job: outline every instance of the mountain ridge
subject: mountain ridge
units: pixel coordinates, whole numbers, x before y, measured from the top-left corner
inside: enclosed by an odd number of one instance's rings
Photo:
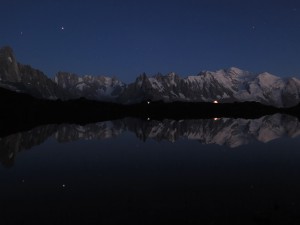
[[[196,75],[193,75],[182,78],[173,72],[166,75],[158,74],[152,76],[148,76],[144,73],[138,76],[134,82],[126,84],[114,77],[85,75],[81,76],[74,73],[64,72],[59,72],[51,79],[45,75],[42,71],[35,69],[28,65],[23,65],[18,62],[14,56],[12,48],[7,46],[0,49],[0,87],[6,88],[18,92],[27,93],[35,97],[45,99],[60,99],[64,100],[80,98],[82,97],[93,100],[115,102],[123,104],[133,104],[145,101],[157,101],[172,102],[176,101],[189,102],[210,102],[217,101],[221,103],[227,103],[253,101],[277,107],[289,107],[297,105],[300,101],[300,81],[297,77],[281,78],[267,72],[257,74],[242,70],[236,67],[231,67],[227,69],[221,69],[214,72],[210,71],[202,71]]]

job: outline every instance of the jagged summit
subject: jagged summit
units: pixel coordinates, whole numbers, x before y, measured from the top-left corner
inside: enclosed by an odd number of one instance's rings
[[[90,99],[101,100],[115,100],[121,93],[124,89],[126,85],[124,83],[113,77],[99,76],[94,76],[88,75],[80,76],[76,74],[65,72],[60,72],[55,75],[53,80],[59,87],[67,91],[76,97],[85,97]]]
[[[18,64],[15,58],[12,47],[6,46],[0,49],[0,80],[5,80],[13,82],[20,82],[21,80],[21,78],[19,72]]]
[[[92,76],[90,75],[80,76],[73,73],[63,72],[58,72],[53,79],[49,79],[43,72],[21,64],[16,61],[12,49],[6,46],[0,49],[0,86],[15,91],[28,93],[36,97],[51,99],[66,99],[84,97],[88,99],[111,101],[127,104],[150,100],[156,101],[161,100],[167,102],[177,101],[194,102],[208,102],[217,101],[222,103],[231,102],[235,102],[254,101],[269,105],[280,107],[288,107],[296,105],[300,102],[300,80],[294,77],[284,79],[266,72],[257,74],[242,70],[236,67],[232,67],[215,71],[203,71],[198,74],[183,78],[172,72],[166,75],[158,74],[153,76],[149,76],[144,73],[137,77],[134,83],[126,84],[115,78],[103,76]]]
[[[54,99],[62,98],[63,99],[68,97],[68,95],[65,91],[61,89],[49,78],[45,75],[42,71],[35,69],[28,65],[23,65],[17,62],[14,55],[12,48],[7,46],[0,49],[0,86],[17,92],[22,92],[30,94],[35,97],[39,98]]]
[[[13,50],[10,46],[5,46],[1,48],[0,49],[0,57],[2,58],[3,56],[14,57]]]
[[[135,84],[129,86],[124,92],[122,101],[132,101],[134,99],[138,101],[149,99],[156,100],[162,100],[168,102],[176,101],[197,102],[211,102],[216,100],[219,102],[235,102],[254,101],[269,105],[273,105],[279,107],[286,107],[298,104],[300,98],[299,79],[293,78],[283,79],[274,75],[265,72],[260,74],[256,74],[233,67],[226,69],[222,69],[215,72],[209,71],[203,71],[197,75],[183,78],[176,75],[170,76],[169,74],[164,76],[148,76],[144,74],[136,80]]]

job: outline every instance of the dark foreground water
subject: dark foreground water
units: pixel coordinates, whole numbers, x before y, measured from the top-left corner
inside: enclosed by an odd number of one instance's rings
[[[0,224],[159,224],[300,224],[300,123],[296,118],[278,114],[254,120],[238,119],[220,119],[179,121],[167,120],[160,121],[129,119],[103,122],[81,126],[67,124],[42,126],[26,132],[17,133],[0,139],[0,159],[2,164],[0,168]]]

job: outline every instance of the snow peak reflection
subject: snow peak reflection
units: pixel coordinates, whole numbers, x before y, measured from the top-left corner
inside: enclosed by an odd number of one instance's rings
[[[156,141],[167,141],[174,142],[180,139],[196,140],[203,144],[214,144],[221,145],[233,148],[255,142],[259,142],[266,143],[282,137],[296,137],[300,135],[300,124],[297,118],[282,114],[274,114],[276,115],[266,116],[256,119],[213,118],[209,119],[181,120],[172,120],[168,119],[162,120],[154,120],[130,118],[126,118],[121,120],[107,121],[84,125],[69,124],[41,126],[25,132],[19,132],[15,134],[0,138],[0,159],[3,165],[9,166],[13,164],[16,154],[25,149],[29,149],[44,142],[50,137],[61,143],[82,140],[98,140],[115,138],[126,132],[134,133],[139,140],[144,141],[148,139],[152,139]]]

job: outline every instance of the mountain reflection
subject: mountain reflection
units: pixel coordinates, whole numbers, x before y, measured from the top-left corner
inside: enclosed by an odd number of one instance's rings
[[[135,134],[137,138],[143,141],[150,139],[161,141],[165,140],[174,142],[180,139],[197,140],[201,143],[206,144],[216,144],[233,148],[257,141],[265,143],[283,137],[295,137],[300,135],[300,125],[298,119],[289,115],[275,114],[276,115],[265,116],[258,119],[244,119],[222,118],[187,120],[178,120],[180,121],[166,119],[161,121],[151,120],[144,120],[132,118],[128,118],[120,120],[101,122],[93,124],[81,125],[71,124],[51,125],[47,125],[35,128],[29,131],[16,133],[6,137],[0,138],[0,159],[3,165],[9,166],[13,164],[15,155],[19,152],[33,147],[42,143],[50,137],[52,137],[61,143],[79,140],[106,139],[117,137],[125,132],[131,132]]]

